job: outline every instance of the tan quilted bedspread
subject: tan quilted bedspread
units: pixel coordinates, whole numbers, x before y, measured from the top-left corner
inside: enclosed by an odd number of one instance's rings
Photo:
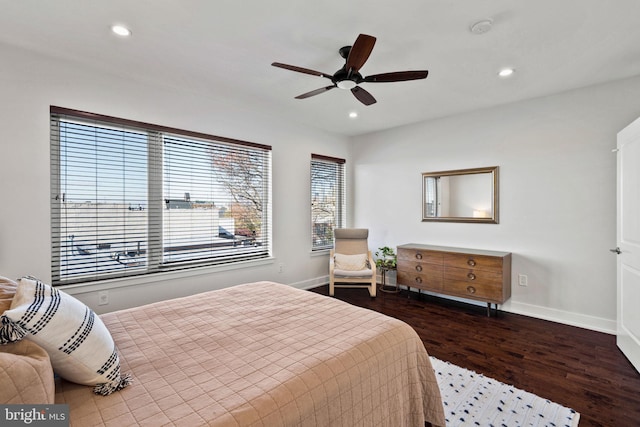
[[[56,383],[56,403],[69,403],[71,426],[110,425],[121,427],[137,425],[220,426],[387,426],[392,427],[411,426],[424,427],[425,421],[444,426],[444,418],[439,389],[425,348],[414,330],[401,321],[327,297],[272,282],[257,282],[101,315],[119,348],[123,373],[131,373],[134,381],[132,385],[109,396],[94,396],[92,388],[61,381]]]

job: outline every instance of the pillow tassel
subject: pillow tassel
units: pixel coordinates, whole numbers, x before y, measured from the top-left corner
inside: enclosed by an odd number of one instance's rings
[[[25,330],[5,316],[1,316],[0,339],[0,344],[6,344],[22,340],[27,334]]]
[[[121,376],[120,380],[107,383],[98,384],[94,387],[93,392],[98,395],[107,396],[128,386],[132,383],[132,379],[130,374],[126,374]]]

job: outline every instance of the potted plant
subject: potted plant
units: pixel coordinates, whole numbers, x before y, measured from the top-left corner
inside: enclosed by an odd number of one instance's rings
[[[395,269],[397,264],[397,256],[395,253],[394,249],[387,246],[384,246],[377,249],[379,250],[375,252],[376,261],[375,262],[377,267],[387,269]]]

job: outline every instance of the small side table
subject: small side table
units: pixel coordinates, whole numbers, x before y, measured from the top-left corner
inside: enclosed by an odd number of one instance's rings
[[[381,272],[381,276],[382,282],[379,288],[380,291],[390,293],[399,293],[400,289],[396,281],[396,285],[386,285],[386,272],[396,270],[396,267],[381,266],[377,267]]]

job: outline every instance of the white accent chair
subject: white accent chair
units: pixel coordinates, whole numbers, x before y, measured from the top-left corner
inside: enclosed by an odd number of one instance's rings
[[[367,288],[371,297],[375,297],[377,285],[376,280],[376,266],[371,253],[368,247],[368,229],[354,228],[334,229],[334,248],[330,251],[329,292],[329,296],[334,296],[335,288]]]

